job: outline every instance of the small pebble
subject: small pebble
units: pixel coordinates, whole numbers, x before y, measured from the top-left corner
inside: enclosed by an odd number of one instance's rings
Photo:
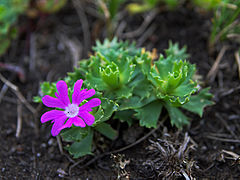
[[[4,166],[2,169],[2,172],[6,171],[5,170]]]
[[[202,146],[201,149],[201,150],[206,151],[207,149],[207,147],[206,146]]]
[[[49,138],[48,145],[51,146],[52,145],[54,141],[52,137],[50,140]]]
[[[48,146],[44,143],[42,143],[41,146],[42,148],[46,148]]]

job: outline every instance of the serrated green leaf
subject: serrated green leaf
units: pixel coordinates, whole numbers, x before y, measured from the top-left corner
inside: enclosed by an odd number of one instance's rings
[[[108,87],[103,81],[100,77],[94,77],[91,73],[87,73],[86,75],[86,79],[88,83],[89,82],[91,87],[94,87],[92,88],[99,90],[97,91],[102,91],[108,89]]]
[[[202,117],[203,111],[203,109],[207,106],[215,104],[211,100],[213,96],[212,94],[208,92],[209,90],[209,88],[204,88],[206,89],[202,89],[197,95],[191,96],[190,101],[181,107],[189,111],[197,114],[201,117]]]
[[[133,122],[134,118],[134,116],[135,112],[132,110],[122,110],[124,111],[119,111],[115,112],[114,117],[114,119],[117,119],[121,121],[122,122],[127,122],[129,126],[131,126]]]
[[[189,124],[188,117],[183,114],[177,107],[173,107],[171,104],[165,103],[164,106],[167,110],[170,118],[171,124],[172,126],[176,125],[175,126],[180,129],[185,125]]]
[[[142,79],[142,80],[137,82],[137,83],[134,87],[133,93],[135,97],[136,96],[141,97],[140,100],[141,101],[145,98],[149,98],[153,92],[153,87],[151,83],[146,79]]]
[[[138,113],[136,113],[136,117],[140,120],[140,125],[143,126],[147,127],[148,128],[152,128],[150,127],[156,128],[157,126],[157,122],[161,113],[163,105],[161,101],[157,100],[157,101],[152,102],[148,104],[141,108],[137,109],[134,110]]]
[[[90,128],[88,127],[84,128],[73,126],[71,128],[67,128],[63,130],[62,130],[61,134],[62,138],[66,141],[79,141],[83,139],[88,133]]]
[[[121,111],[123,110],[134,109],[140,108],[146,105],[155,100],[156,100],[156,97],[155,96],[151,94],[152,95],[148,98],[145,98],[141,100],[141,97],[137,96],[132,96],[131,98],[122,100],[120,105],[119,106],[118,110]]]
[[[98,124],[95,128],[96,130],[108,138],[112,140],[116,139],[117,135],[118,137],[118,132],[112,128],[109,124],[105,123],[102,123]]]
[[[187,49],[187,47],[185,46],[181,49],[180,50],[179,45],[178,43],[174,43],[173,45],[172,41],[169,41],[169,45],[168,49],[165,50],[166,55],[167,57],[169,56],[173,56],[171,57],[177,60],[182,60],[180,59],[184,60],[188,58],[189,56],[190,55],[186,53]]]
[[[83,138],[80,142],[74,142],[71,146],[67,147],[64,148],[67,149],[71,155],[73,155],[74,158],[78,158],[89,154],[90,156],[92,153],[91,151],[92,147],[93,133],[92,129],[87,135],[87,136]]]
[[[119,105],[113,101],[105,98],[101,98],[101,105],[96,113],[93,113],[93,114],[95,117],[95,122],[93,126],[100,124],[105,121],[109,120],[111,117],[113,113],[114,112],[118,110],[118,107]]]
[[[105,82],[107,84],[109,89],[114,89],[112,90],[119,88],[120,84],[120,72],[118,66],[113,62],[112,62],[104,67],[100,67],[100,71],[101,77],[104,83]]]
[[[120,72],[121,70],[120,77],[119,76],[121,84],[126,84],[132,79],[132,75],[135,69],[135,66],[137,65],[133,64],[132,60],[128,59],[125,60],[127,61],[121,60],[121,65],[119,66]]]
[[[130,98],[132,95],[133,88],[134,87],[130,88],[126,86],[123,86],[119,89],[115,91],[117,92],[115,92],[117,96],[116,99],[126,98]]]

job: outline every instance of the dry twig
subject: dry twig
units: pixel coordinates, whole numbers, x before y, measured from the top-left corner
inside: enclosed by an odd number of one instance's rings
[[[5,83],[8,87],[10,87],[22,103],[34,114],[36,114],[36,111],[34,107],[30,104],[28,102],[26,99],[19,90],[18,87],[9,81],[0,73],[0,80]]]
[[[210,70],[207,75],[207,80],[208,78],[209,82],[213,82],[214,81],[219,67],[220,61],[221,61],[223,56],[228,48],[227,46],[223,46],[215,61],[215,62]]]
[[[158,14],[158,10],[154,9],[156,10],[152,10],[145,18],[143,22],[138,29],[134,30],[135,31],[128,32],[124,34],[122,34],[122,37],[125,38],[133,38],[141,35],[149,25],[156,16]]]
[[[216,113],[216,117],[221,121],[224,126],[228,131],[234,138],[238,138],[237,137],[236,135],[228,125],[228,124],[224,118],[218,113]]]
[[[235,55],[236,62],[238,66],[238,70],[239,80],[240,78],[240,58],[239,53],[237,50],[234,55]]]
[[[218,137],[208,135],[204,137],[206,137],[206,138],[214,140],[226,142],[233,143],[240,143],[240,140],[238,139],[230,139]]]
[[[16,133],[16,137],[19,138],[20,136],[21,131],[22,127],[22,105],[19,99],[18,98],[17,105],[17,116],[18,114],[17,119],[17,124]]]
[[[69,50],[72,57],[73,68],[78,66],[78,61],[81,59],[82,55],[82,51],[83,53],[82,48],[83,48],[82,45],[79,40],[75,39],[70,39],[67,37],[63,35],[60,35],[60,38],[61,40]]]
[[[12,90],[18,98],[22,104],[24,104],[30,112],[32,112],[34,118],[35,128],[35,133],[38,135],[39,134],[38,123],[36,116],[37,116],[37,112],[33,106],[29,103],[19,90],[18,87],[9,81],[0,73],[0,80],[4,83],[11,89],[12,89]],[[18,120],[20,122],[21,120],[22,119]],[[20,129],[21,131],[21,128]]]
[[[58,147],[61,154],[62,156],[64,154],[62,146],[61,137],[59,135],[55,138],[57,138]]]
[[[155,25],[153,25],[149,27],[143,34],[139,39],[137,45],[138,47],[142,46],[142,45],[154,32],[157,28],[157,26]]]
[[[89,52],[91,38],[90,37],[89,25],[88,20],[85,13],[81,0],[72,0],[73,5],[76,10],[82,26],[83,31],[84,45],[84,52],[83,50],[84,56],[87,56],[88,50]]]
[[[238,160],[240,157],[239,155],[233,152],[225,150],[222,150],[222,154],[223,153],[230,155],[232,158],[231,159]],[[227,158],[229,159],[231,158]]]
[[[224,92],[221,94],[220,95],[221,98],[232,94],[235,93],[235,92],[240,90],[240,85],[234,88],[229,89],[228,91]]]

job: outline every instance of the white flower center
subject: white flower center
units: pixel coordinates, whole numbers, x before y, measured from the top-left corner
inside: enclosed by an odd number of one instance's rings
[[[77,116],[79,111],[79,108],[77,104],[69,104],[68,107],[67,106],[64,112],[66,115],[66,116],[71,118]]]

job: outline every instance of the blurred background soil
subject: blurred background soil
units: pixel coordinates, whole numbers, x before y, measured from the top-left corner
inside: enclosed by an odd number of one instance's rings
[[[135,41],[138,47],[144,47],[148,50],[157,49],[158,53],[164,53],[164,49],[168,47],[168,41],[179,42],[180,47],[186,45],[190,56],[189,60],[197,65],[198,74],[202,81],[206,82],[206,77],[222,47],[227,45],[228,49],[223,57],[215,78],[204,86],[211,86],[211,91],[214,95],[215,106],[207,107],[202,118],[190,114],[192,124],[181,132],[166,123],[141,143],[125,151],[100,158],[86,168],[81,168],[81,162],[76,166],[72,166],[79,160],[72,160],[70,156],[61,154],[58,147],[57,140],[50,135],[50,125],[40,125],[40,117],[45,109],[39,105],[32,103],[32,98],[38,94],[40,82],[47,81],[52,82],[64,77],[67,72],[71,72],[79,59],[86,58],[91,51],[90,47],[94,45],[96,39],[104,40],[104,25],[87,10],[90,38],[87,48],[84,43],[83,27],[80,22],[79,17],[73,5],[69,3],[63,10],[56,14],[34,20],[22,19],[21,23],[25,29],[21,36],[13,42],[6,55],[2,56],[0,61],[14,65],[15,70],[1,70],[2,75],[15,84],[23,95],[37,111],[36,115],[23,105],[19,104],[16,94],[9,87],[1,98],[0,111],[1,116],[0,133],[0,179],[115,179],[119,177],[125,179],[159,179],[163,177],[184,179],[184,173],[187,173],[189,177],[199,179],[239,179],[240,175],[239,160],[237,156],[240,152],[240,135],[239,80],[237,67],[234,56],[235,44],[226,43],[217,45],[216,51],[210,56],[208,50],[208,39],[210,32],[211,19],[209,14],[202,14],[189,7],[182,7],[172,12],[162,12],[154,16],[152,22],[138,35],[131,35],[126,36],[126,32],[130,32],[140,27],[144,17],[140,15],[130,16],[124,12],[120,23],[125,24],[123,29],[118,30],[119,39]],[[100,139],[103,144],[103,150],[109,151],[123,147],[145,135],[149,129],[131,127],[129,131],[123,125],[122,132],[117,140],[110,142]],[[19,109],[21,111],[23,120],[22,129],[19,139],[15,136]],[[84,162],[90,161],[93,157],[89,156],[83,158]],[[95,150],[96,154],[100,154],[102,150]],[[2,89],[5,83],[0,82]]]

